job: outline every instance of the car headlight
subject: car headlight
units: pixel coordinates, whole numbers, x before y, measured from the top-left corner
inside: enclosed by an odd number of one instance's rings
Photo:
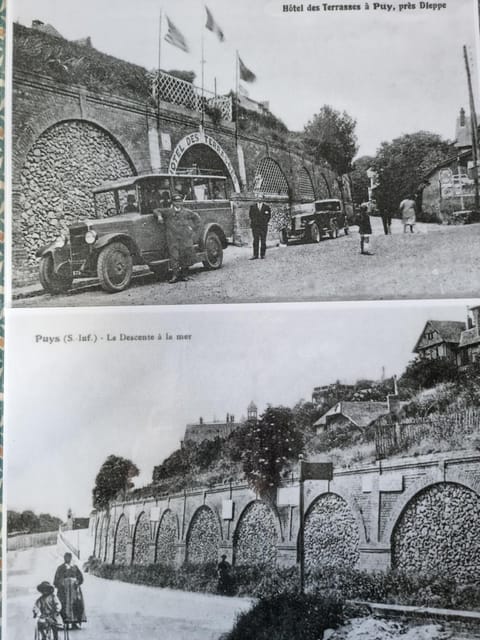
[[[97,235],[96,231],[92,230],[88,230],[85,235],[85,242],[88,244],[92,244],[96,241]]]
[[[65,246],[67,239],[65,235],[60,235],[55,241],[54,245],[58,248],[62,248]]]

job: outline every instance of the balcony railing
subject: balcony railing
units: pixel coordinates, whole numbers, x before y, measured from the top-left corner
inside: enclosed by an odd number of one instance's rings
[[[217,95],[211,92],[196,86],[191,83],[171,75],[164,72],[154,72],[151,77],[151,95],[156,102],[159,96],[161,100],[171,103],[184,106],[200,113],[203,111],[208,114],[214,110],[218,110],[223,120],[232,121],[232,100],[230,96]]]

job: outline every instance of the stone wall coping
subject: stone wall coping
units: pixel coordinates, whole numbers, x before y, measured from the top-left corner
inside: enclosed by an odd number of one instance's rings
[[[398,615],[405,614],[409,616],[417,616],[429,618],[439,618],[447,620],[461,620],[467,622],[473,622],[480,623],[480,611],[473,611],[446,609],[427,607],[420,607],[404,605],[387,604],[358,600],[351,600],[347,603],[369,607],[373,611],[381,612],[383,614],[391,614]]]

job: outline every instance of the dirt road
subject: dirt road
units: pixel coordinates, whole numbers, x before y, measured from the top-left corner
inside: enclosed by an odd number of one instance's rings
[[[48,307],[182,304],[367,299],[465,297],[477,297],[480,293],[480,225],[460,226],[447,226],[418,224],[414,234],[403,234],[399,220],[393,220],[393,235],[383,236],[380,219],[372,218],[374,233],[371,251],[374,255],[360,255],[357,227],[353,227],[350,235],[333,240],[327,239],[318,244],[296,244],[286,247],[268,248],[266,260],[250,261],[251,249],[231,247],[226,249],[224,266],[218,271],[206,271],[198,267],[192,267],[190,281],[173,284],[156,281],[152,275],[137,278],[130,288],[120,293],[108,294],[96,287],[82,292],[59,296],[43,295],[14,301],[15,307]]]
[[[249,599],[232,598],[162,589],[104,580],[85,573],[84,594],[88,621],[81,630],[70,632],[70,640],[117,640],[123,638],[131,640],[218,640],[219,636],[232,628],[236,613],[250,607]],[[8,553],[6,616],[4,623],[4,637],[8,640],[34,640],[34,622],[32,618],[32,606],[39,595],[35,587],[43,580],[52,580],[55,568],[62,560],[55,547],[43,547]]]

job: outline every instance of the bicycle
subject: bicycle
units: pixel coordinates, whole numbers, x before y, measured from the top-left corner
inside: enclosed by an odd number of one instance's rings
[[[40,617],[35,619],[36,620],[35,625],[34,640],[69,640],[69,631],[66,624],[64,624],[60,627],[53,623],[48,618]]]

